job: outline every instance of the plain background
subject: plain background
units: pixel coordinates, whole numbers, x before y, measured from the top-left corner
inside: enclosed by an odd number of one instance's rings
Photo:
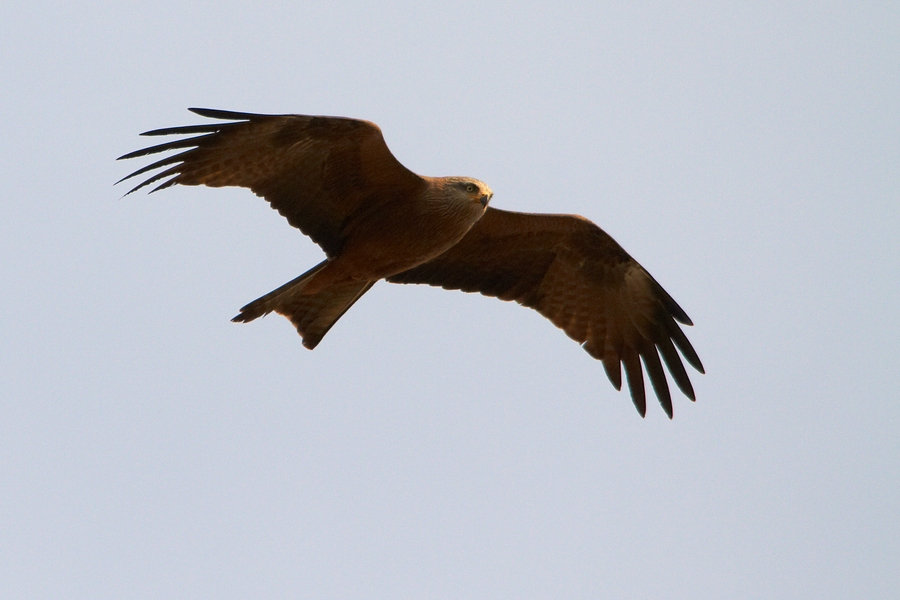
[[[4,312],[0,340],[0,597],[11,598],[900,598],[900,351],[900,5],[895,2],[251,2],[163,2],[6,2],[0,10],[0,274]],[[600,365],[537,313],[493,299],[415,286],[378,285],[343,318],[314,352],[306,351],[288,322],[276,315],[244,326],[228,322],[238,308],[319,262],[321,251],[247,190],[184,188],[128,196],[112,183],[146,162],[113,159],[150,141],[136,136],[147,129],[203,122],[186,107],[357,116],[379,123],[395,156],[419,174],[475,176],[489,183],[499,209],[584,214],[609,232],[656,277],[697,323],[687,330],[709,373],[693,375],[698,401],[676,397],[673,422],[652,402],[641,420],[626,393],[613,390]]]

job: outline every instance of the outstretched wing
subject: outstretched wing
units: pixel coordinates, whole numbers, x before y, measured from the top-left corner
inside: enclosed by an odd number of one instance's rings
[[[687,397],[694,401],[694,391],[676,348],[690,365],[702,373],[703,367],[696,353],[676,321],[691,326],[688,316],[651,276],[608,235],[590,221],[579,216],[518,213],[489,208],[483,217],[457,245],[431,261],[388,278],[392,283],[422,283],[511,300],[538,311],[580,344],[592,356],[601,361],[612,384],[621,390],[623,363],[632,398],[640,414],[645,416],[646,406],[642,361],[661,404],[671,419],[673,413],[668,384],[660,360],[661,356],[676,384]]]
[[[264,115],[191,108],[198,115],[229,122],[152,130],[142,136],[193,135],[126,154],[119,159],[134,158],[174,150],[186,150],[153,163],[125,177],[122,181],[160,168],[164,169],[132,189],[129,193],[155,182],[162,181],[152,192],[174,185],[240,186],[248,188],[265,199],[294,226],[313,239],[330,257],[340,252],[344,239],[344,232],[369,204],[415,199],[426,185],[425,180],[407,169],[391,154],[377,125],[366,121],[345,118],[296,115]]]

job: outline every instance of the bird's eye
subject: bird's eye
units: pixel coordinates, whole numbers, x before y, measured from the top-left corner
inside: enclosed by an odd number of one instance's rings
[[[473,193],[477,191],[477,187],[473,184],[469,183],[471,184],[467,184],[465,190],[469,193]]]

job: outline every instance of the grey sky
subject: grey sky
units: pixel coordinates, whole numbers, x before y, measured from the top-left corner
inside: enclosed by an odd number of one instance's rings
[[[0,598],[895,598],[900,596],[900,349],[900,4],[889,2],[530,3],[482,2],[174,3],[10,3],[0,8],[0,172],[6,209],[0,223],[0,276],[6,313],[0,341]],[[380,283],[341,320],[314,352],[305,351],[288,321],[274,315],[245,326],[228,322],[241,306],[318,263],[322,252],[247,190],[184,188],[127,196],[111,184],[137,166],[112,160],[142,145],[141,130],[202,122],[187,107],[356,116],[378,122],[394,155],[418,174],[474,176],[490,184],[499,209],[583,214],[609,232],[667,289],[697,324],[686,330],[709,373],[693,376],[697,404],[677,396],[671,423],[654,401],[642,421],[627,396],[612,389],[600,364],[535,312],[476,295]]]

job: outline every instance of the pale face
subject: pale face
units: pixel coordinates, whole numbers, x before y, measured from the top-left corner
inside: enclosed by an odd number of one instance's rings
[[[460,196],[470,201],[479,203],[483,209],[486,208],[493,195],[492,190],[485,183],[473,178],[460,177],[454,178],[452,184],[455,190],[458,190]]]

